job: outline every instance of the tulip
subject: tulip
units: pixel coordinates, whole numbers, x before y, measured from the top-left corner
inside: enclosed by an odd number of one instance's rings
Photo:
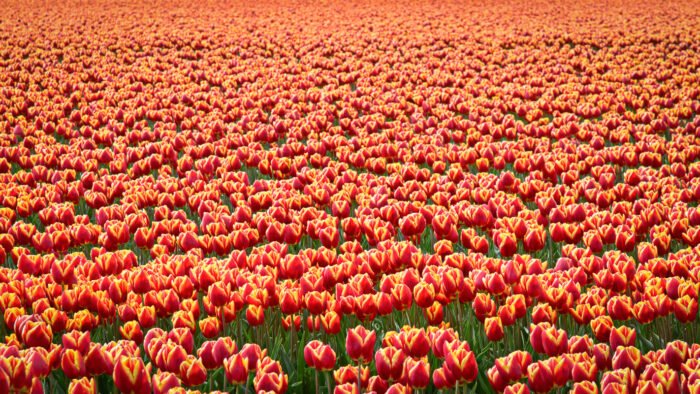
[[[448,370],[444,368],[438,368],[433,370],[432,379],[435,386],[438,390],[442,390],[453,387],[455,385],[455,381],[448,371]]]
[[[636,338],[636,331],[626,326],[619,327],[612,327],[610,334],[609,342],[611,349],[616,349],[621,346],[634,346]]]
[[[329,345],[325,345],[318,341],[312,341],[304,347],[304,357],[307,364],[308,365],[320,371],[328,371],[333,369],[336,361],[336,356],[334,351]]]
[[[98,391],[97,384],[94,378],[82,377],[84,378],[71,380],[68,389],[68,393],[73,394],[97,394]]]
[[[256,392],[265,391],[265,392],[270,391],[276,393],[283,393],[286,391],[288,383],[288,378],[286,374],[268,373],[264,373],[260,374],[256,374],[253,381]]]
[[[340,367],[333,371],[333,377],[336,385],[341,385],[347,383],[354,383],[357,388],[358,380],[362,386],[366,386],[367,383],[370,377],[369,375],[370,373],[369,368],[366,367],[359,369],[360,372],[358,373],[358,367],[349,365]]]
[[[90,343],[90,347],[85,356],[86,371],[88,375],[100,375],[109,373],[113,368],[107,354],[103,350],[101,345],[96,343]]]
[[[225,372],[226,378],[230,383],[237,385],[241,385],[246,383],[248,379],[249,371],[248,365],[249,359],[244,357],[239,353],[225,359],[223,363]]]
[[[246,320],[248,321],[249,325],[254,327],[262,325],[264,323],[265,315],[263,306],[255,305],[250,304],[246,311]]]
[[[124,356],[116,361],[112,375],[115,386],[123,392],[138,394],[146,394],[151,392],[151,380],[149,371],[140,358]]]
[[[345,384],[340,384],[335,386],[334,390],[334,394],[360,394],[360,392],[358,388],[356,383],[343,383]]]
[[[407,379],[408,385],[414,388],[425,388],[429,384],[431,375],[430,374],[430,366],[427,361],[427,359],[421,359],[415,360],[411,358],[407,358],[404,362],[404,369],[403,374]]]
[[[492,388],[497,391],[501,392],[505,389],[509,382],[507,379],[507,377],[500,373],[498,368],[492,366],[487,372],[487,377]]]
[[[462,348],[463,349],[457,349],[446,353],[445,358],[444,367],[456,381],[460,383],[460,384],[473,382],[476,378],[478,374],[478,368],[475,357],[473,352],[467,350]]]
[[[362,326],[358,326],[355,328],[348,329],[346,340],[346,350],[349,356],[352,360],[362,364],[368,363],[372,360],[374,352],[374,348],[376,340],[376,333],[373,331],[369,331]]]
[[[153,394],[164,394],[168,393],[172,389],[181,387],[181,383],[179,378],[175,374],[168,372],[160,372],[153,375],[152,380]]]
[[[243,357],[247,359],[248,363],[248,368],[252,371],[256,371],[258,362],[265,354],[266,356],[266,350],[264,353],[258,344],[245,344],[240,350],[239,354]]]
[[[372,376],[368,381],[367,388],[367,392],[385,393],[389,385],[387,381],[383,379],[378,376]]]
[[[527,370],[528,378],[528,384],[533,391],[537,392],[548,392],[553,386],[553,375],[552,371],[548,365],[541,361],[529,365]]]
[[[521,383],[515,383],[515,384],[505,387],[503,393],[506,394],[530,394],[530,389],[525,385]]]
[[[207,374],[206,369],[202,363],[201,359],[199,359],[193,356],[188,356],[179,367],[179,375],[184,385],[192,387],[202,384],[207,380]]]
[[[61,368],[66,376],[70,379],[74,379],[84,377],[86,373],[86,368],[84,358],[77,350],[71,349],[65,349],[61,357]]]
[[[414,287],[413,292],[413,298],[418,306],[422,308],[426,308],[430,307],[433,303],[435,299],[436,293],[434,286],[432,284],[421,282]]]
[[[212,347],[212,357],[217,366],[221,366],[226,358],[228,358],[232,356],[238,352],[238,348],[236,342],[230,337],[219,337],[214,343]]]
[[[484,329],[487,337],[489,341],[497,342],[504,338],[504,331],[502,322],[500,317],[490,317],[485,319],[484,325]]]
[[[640,369],[642,365],[642,358],[640,350],[635,347],[631,346],[626,347],[622,346],[616,349],[612,358],[612,363],[613,369],[618,369],[629,368],[636,371]]]
[[[62,335],[62,344],[64,349],[70,349],[77,350],[81,355],[86,355],[90,349],[91,342],[90,331],[82,332],[75,330],[68,333]]]
[[[222,330],[222,326],[221,322],[219,318],[214,316],[210,316],[198,321],[198,324],[203,336],[208,339],[212,338],[217,337]]]
[[[40,347],[48,349],[52,341],[53,334],[50,326],[42,321],[40,322],[32,321],[28,321],[24,326],[21,331],[22,340],[27,347]]]
[[[173,328],[167,335],[168,340],[183,347],[188,354],[194,350],[194,338],[192,333],[189,329],[183,328]]]
[[[598,388],[594,382],[590,381],[583,381],[574,383],[570,392],[572,394],[599,394]]]
[[[427,356],[431,349],[430,339],[424,329],[417,329],[413,328],[402,332],[401,335],[403,342],[403,350],[410,356],[416,358],[421,358]]]
[[[127,340],[132,340],[138,344],[142,343],[143,337],[143,333],[137,321],[130,321],[119,327],[119,331],[122,337]]]
[[[378,375],[386,380],[398,380],[401,376],[403,369],[404,360],[406,359],[406,354],[400,349],[392,347],[380,348],[375,354],[375,363]]]

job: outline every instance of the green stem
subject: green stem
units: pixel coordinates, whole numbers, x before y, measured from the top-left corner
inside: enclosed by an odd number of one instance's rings
[[[314,369],[315,381],[315,390],[316,394],[319,394],[319,387],[318,370],[316,369]]]

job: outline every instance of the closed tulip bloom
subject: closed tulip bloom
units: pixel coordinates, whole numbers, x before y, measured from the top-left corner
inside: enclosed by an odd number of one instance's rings
[[[553,373],[549,366],[545,362],[539,361],[530,365],[527,370],[528,380],[528,384],[533,391],[538,392],[548,392],[552,388],[554,383],[553,378]]]
[[[641,351],[635,347],[631,346],[623,347],[625,346],[621,346],[616,349],[612,358],[612,368],[617,369],[629,368],[633,370],[637,371],[641,368],[642,362],[642,358]]]
[[[112,375],[115,386],[122,392],[137,394],[147,394],[151,392],[151,381],[150,374],[148,370],[141,359],[137,357],[132,357],[124,356],[116,361]]]
[[[225,359],[223,364],[225,372],[226,378],[230,383],[235,384],[241,385],[246,383],[248,379],[249,372],[248,363],[248,359],[243,356],[239,353]]]
[[[264,307],[259,305],[254,305],[250,304],[246,310],[246,319],[250,325],[254,327],[262,325],[264,322],[265,316]]]
[[[262,350],[259,345],[255,344],[244,344],[240,350],[239,354],[248,360],[248,366],[249,370],[253,371],[257,370],[258,361],[264,356],[266,355],[266,351]]]
[[[221,331],[222,327],[221,322],[219,318],[215,316],[210,316],[198,321],[198,324],[203,336],[208,339],[217,337]]]
[[[612,350],[616,349],[621,346],[634,346],[636,339],[636,331],[628,326],[622,326],[618,327],[612,327],[610,334],[609,343]]]
[[[83,332],[75,330],[68,333],[62,335],[62,344],[64,349],[73,349],[79,352],[84,355],[89,351],[91,342],[90,331]]]
[[[485,319],[484,325],[484,329],[488,340],[494,342],[499,341],[504,338],[504,330],[502,322],[500,317],[490,317]]]
[[[346,340],[346,349],[349,357],[354,361],[359,362],[364,364],[369,362],[372,360],[374,353],[374,348],[376,340],[376,333],[373,331],[369,331],[362,326],[358,326],[353,329],[348,329]]]
[[[265,391],[265,392],[284,393],[287,389],[288,382],[288,378],[286,374],[268,373],[262,373],[260,374],[256,374],[253,382],[256,392]]]
[[[68,394],[97,394],[97,384],[94,378],[82,377],[84,378],[71,380],[71,381],[68,387]]]
[[[47,349],[50,347],[53,337],[53,333],[50,326],[42,321],[39,322],[35,321],[29,321],[22,327],[21,334],[22,340],[27,347],[41,347]]]
[[[455,381],[453,377],[448,370],[443,367],[433,370],[432,379],[433,383],[438,390],[442,390],[450,388],[455,385]]]
[[[137,321],[130,321],[119,327],[119,331],[122,337],[127,340],[131,340],[137,343],[137,344],[141,344],[143,337],[143,333]]]
[[[530,394],[530,390],[527,385],[520,383],[515,383],[515,384],[505,387],[503,393],[506,394]]]
[[[226,358],[230,357],[238,352],[238,348],[236,342],[230,337],[219,337],[214,343],[212,350],[212,355],[214,360],[216,364],[220,366]]]
[[[414,287],[413,292],[413,298],[418,306],[422,308],[426,308],[432,305],[434,301],[436,296],[436,292],[434,287],[431,283],[421,282]]]
[[[598,394],[599,392],[598,388],[593,381],[583,381],[574,383],[570,392],[572,394]]]
[[[207,378],[207,372],[201,360],[193,356],[189,356],[179,367],[179,375],[182,380],[182,383],[186,386],[192,387],[197,386],[205,382]]]
[[[430,374],[430,366],[427,361],[427,359],[421,359],[415,360],[411,358],[407,358],[404,363],[404,375],[407,379],[408,385],[414,388],[425,388],[429,384],[431,375]]]
[[[350,383],[338,384],[336,385],[334,389],[334,394],[360,394],[360,392],[358,388],[357,383],[352,383],[348,382]]]
[[[378,350],[375,354],[375,365],[379,376],[386,380],[398,380],[402,374],[403,364],[407,356],[403,350],[392,347],[386,347]]]
[[[66,349],[63,353],[61,357],[61,368],[66,376],[70,379],[74,379],[84,377],[86,373],[86,370],[84,358],[77,350],[71,349]]]
[[[473,382],[476,378],[478,374],[478,368],[474,354],[474,353],[463,348],[459,348],[452,351],[446,352],[444,366],[455,380],[456,381],[460,382],[460,384],[465,383]]]
[[[336,385],[341,385],[347,383],[353,383],[357,384],[358,378],[358,373],[361,375],[359,377],[362,387],[366,387],[367,384],[370,377],[370,371],[368,367],[363,367],[358,371],[358,366],[347,365],[338,368],[333,371],[333,377]]]
[[[172,389],[181,387],[181,383],[179,378],[175,374],[168,372],[160,372],[153,375],[152,380],[152,386],[154,394],[166,394]]]

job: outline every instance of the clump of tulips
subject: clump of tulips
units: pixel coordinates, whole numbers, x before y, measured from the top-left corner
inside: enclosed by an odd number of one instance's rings
[[[0,393],[179,393],[183,392],[358,393],[700,393],[700,330],[698,322],[700,271],[700,93],[697,74],[700,37],[697,4],[648,1],[629,7],[573,1],[540,3],[526,9],[512,1],[483,4],[359,1],[333,5],[260,3],[253,12],[238,1],[219,5],[130,1],[124,3],[50,4],[4,3],[0,61]]]

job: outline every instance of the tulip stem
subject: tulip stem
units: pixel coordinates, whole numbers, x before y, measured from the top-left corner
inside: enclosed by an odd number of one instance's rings
[[[358,389],[358,393],[361,393],[361,372],[361,364],[358,359],[357,368],[357,377]]]
[[[223,336],[226,336],[226,327],[224,310],[224,306],[220,306],[220,311],[222,328],[222,332]]]
[[[315,381],[315,390],[316,394],[319,394],[319,385],[318,374],[318,370],[316,369],[314,369]]]
[[[326,382],[328,387],[328,394],[332,394],[331,383],[330,375],[330,371],[326,371],[325,378],[326,378]]]

